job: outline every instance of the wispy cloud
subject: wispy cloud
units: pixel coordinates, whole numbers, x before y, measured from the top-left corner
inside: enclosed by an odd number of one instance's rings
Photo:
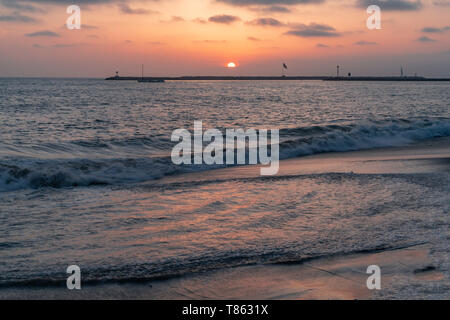
[[[206,24],[207,22],[208,21],[202,18],[196,18],[191,21],[197,23],[202,24]]]
[[[51,47],[56,48],[64,48],[75,47],[81,44],[56,44]]]
[[[433,1],[433,3],[435,6],[447,7],[450,7],[450,1],[448,0],[437,0]]]
[[[7,1],[6,2],[10,2],[14,1],[18,3],[27,3],[40,4],[44,3],[49,4],[62,4],[60,5],[74,4],[74,3],[79,5],[98,4],[118,3],[122,3],[128,0],[75,0],[77,1],[71,0],[6,0]],[[157,0],[148,0],[151,1],[159,1]],[[4,0],[1,1],[4,2],[6,1]]]
[[[216,15],[209,18],[208,21],[216,23],[227,24],[231,24],[233,23],[241,20],[240,18],[236,16],[223,14],[224,15]]]
[[[276,19],[272,18],[261,18],[257,19],[247,22],[248,25],[261,26],[280,27],[285,25],[285,24]]]
[[[56,33],[48,30],[42,30],[44,31],[39,31],[31,33],[25,34],[25,36],[30,37],[59,37],[59,34]]]
[[[291,11],[292,10],[288,8],[285,6],[277,5],[273,5],[271,6],[266,6],[262,7],[252,8],[253,11],[259,11],[269,13],[290,13]]]
[[[373,42],[361,40],[362,41],[359,41],[355,42],[355,45],[365,46],[370,45],[368,46],[373,45],[378,45],[378,43],[377,42]]]
[[[317,4],[325,2],[325,0],[215,0],[218,2],[227,3],[233,5],[240,6],[261,5],[272,6],[287,5],[310,4]]]
[[[34,23],[38,21],[35,18],[23,15],[17,12],[12,13],[14,14],[6,15],[0,15],[0,22],[22,23]]]
[[[81,30],[85,29],[90,30],[96,30],[100,28],[97,26],[85,24],[82,24],[81,26]],[[61,29],[63,29],[67,30],[67,25],[65,24],[64,23],[61,27]]]
[[[174,22],[183,22],[186,20],[182,17],[178,16],[172,16],[172,17],[171,21]]]
[[[175,23],[184,22],[186,21],[185,18],[184,18],[180,16],[173,16],[168,20],[160,20],[161,23]]]
[[[414,1],[410,0],[357,0],[357,7],[366,8],[371,5],[375,5],[379,6],[382,10],[387,11],[414,11],[422,9],[423,6],[421,1],[419,0]]]
[[[291,35],[301,37],[338,37],[342,35],[334,28],[330,26],[323,24],[312,23],[308,25],[301,24],[289,31],[284,34]]]
[[[427,33],[443,33],[447,31],[450,31],[450,26],[446,26],[444,27],[439,28],[435,27],[424,27],[422,30],[422,32]]]
[[[89,45],[86,43],[59,43],[61,44],[56,44],[49,46],[45,46],[38,44],[33,44],[33,47],[38,48],[69,48],[73,47]]]
[[[85,24],[82,24],[82,28],[85,29],[93,30],[95,29],[99,29],[99,27],[97,26]]]
[[[142,8],[131,8],[128,4],[124,3],[123,3],[118,4],[118,5],[120,12],[124,13],[125,14],[145,15],[152,14],[156,14],[159,12]]]
[[[30,12],[34,13],[39,12],[41,13],[46,11],[42,9],[34,6],[27,3],[23,3],[22,4],[20,0],[1,0],[0,5],[1,5],[6,8],[19,10],[22,12]]]
[[[427,43],[430,42],[436,42],[436,40],[431,38],[427,36],[423,36],[419,38],[415,41]]]
[[[192,42],[197,43],[209,43],[214,44],[223,43],[227,43],[227,41],[225,40],[195,40]]]

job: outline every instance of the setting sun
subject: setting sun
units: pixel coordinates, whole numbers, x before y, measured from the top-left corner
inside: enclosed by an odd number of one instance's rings
[[[231,63],[228,63],[227,67],[230,68],[235,68],[236,66],[237,65],[233,62],[229,62]]]

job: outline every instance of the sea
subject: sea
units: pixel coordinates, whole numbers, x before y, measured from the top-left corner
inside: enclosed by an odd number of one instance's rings
[[[280,159],[286,160],[320,154],[402,147],[450,136],[450,82],[219,81],[168,81],[164,83],[139,83],[132,81],[105,81],[101,79],[28,79],[2,78],[0,82],[0,291],[12,288],[41,288],[66,287],[67,266],[78,265],[82,271],[84,285],[143,283],[253,264],[261,265],[378,250],[427,243],[431,245],[433,266],[446,276],[440,283],[404,283],[390,293],[395,297],[402,297],[405,292],[419,298],[450,298],[449,271],[449,249],[450,169],[433,172],[385,173],[325,172],[284,176],[244,178],[235,173],[221,179],[213,178],[212,172],[226,166],[194,165],[175,165],[171,160],[171,152],[176,143],[170,140],[175,129],[193,130],[194,121],[202,121],[204,129],[215,128],[222,130],[237,128],[278,129],[280,133]],[[173,179],[191,175],[203,178],[199,181],[173,183]]]

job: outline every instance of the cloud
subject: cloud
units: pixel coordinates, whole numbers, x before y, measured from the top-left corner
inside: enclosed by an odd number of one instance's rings
[[[131,9],[127,3],[132,2],[131,0],[0,0],[0,5],[6,8],[21,10],[23,12],[45,12],[45,10],[39,6],[46,5],[57,5],[66,6],[75,4],[80,6],[87,7],[92,5],[113,4],[117,4],[119,8],[123,13],[132,14],[142,14],[157,13],[153,11],[145,9]],[[161,0],[141,0],[141,2],[157,2]]]
[[[247,38],[247,40],[252,41],[258,42],[263,40],[260,39],[255,37],[254,37],[251,36]]]
[[[87,29],[91,30],[98,29],[100,28],[97,26],[85,24],[83,24],[82,23],[81,28],[86,29]]]
[[[59,37],[59,34],[56,33],[48,30],[42,30],[44,31],[39,31],[32,33],[25,34],[25,36],[30,37]]]
[[[378,45],[378,43],[374,42],[366,41],[363,40],[355,42],[355,45],[365,46],[368,45]]]
[[[174,22],[183,22],[186,20],[182,17],[178,16],[172,16],[172,17],[171,21]]]
[[[195,43],[211,43],[215,44],[220,43],[227,43],[227,41],[225,40],[196,40],[192,42]]]
[[[4,7],[6,8],[19,10],[22,12],[34,12],[32,13],[41,12],[45,12],[45,10],[43,10],[32,5],[25,3],[21,3],[20,1],[16,0],[1,0],[0,4]]]
[[[277,27],[284,26],[284,23],[283,23],[276,19],[272,18],[258,18],[260,19],[256,19],[249,22],[246,24],[257,26],[266,26]]]
[[[78,46],[80,44],[56,44],[51,47],[55,48],[65,48]]]
[[[12,13],[14,14],[6,15],[0,15],[0,22],[6,22],[29,23],[34,23],[38,21],[34,18],[27,16],[21,15],[20,13],[16,12]]]
[[[223,14],[225,15],[216,15],[209,18],[208,21],[216,23],[227,24],[231,24],[233,23],[241,20],[240,18],[236,16],[229,15]]]
[[[134,9],[129,6],[129,5],[125,3],[122,3],[118,5],[120,12],[121,12],[125,14],[130,14],[143,15],[159,13],[157,11],[147,10],[149,9],[137,8]]]
[[[319,43],[316,45],[316,47],[321,48],[329,48],[329,46],[325,44]]]
[[[33,47],[38,48],[68,48],[80,46],[89,45],[85,43],[67,43],[65,44],[56,44],[49,46],[45,46],[38,44],[33,44]]]
[[[291,35],[301,37],[337,37],[341,35],[340,33],[336,31],[334,27],[322,24],[312,23],[308,25],[302,24],[291,30],[285,33],[287,35]]]
[[[375,5],[379,6],[382,10],[387,11],[416,11],[422,9],[422,4],[420,0],[413,1],[409,0],[357,0],[357,7],[366,8],[371,5]]]
[[[197,19],[193,19],[192,22],[198,23],[201,24],[206,24],[207,22],[205,19],[201,18],[195,18]]]
[[[450,7],[450,1],[446,0],[435,0],[437,1],[433,1],[433,3],[435,6]]]
[[[426,43],[431,42],[436,42],[436,40],[428,37],[429,36],[423,36],[419,38],[415,41]]]
[[[81,29],[94,30],[99,29],[99,27],[97,26],[85,24],[81,24]],[[62,29],[66,30],[68,25],[64,24],[61,26],[61,30]]]
[[[422,32],[427,33],[443,33],[450,30],[450,26],[446,26],[441,28],[431,27],[424,27],[422,30]]]
[[[84,4],[105,4],[112,3],[116,2],[117,3],[121,3],[125,1],[121,0],[75,0],[77,1],[71,0],[7,0],[6,2],[10,1],[10,2],[14,1],[18,3],[24,3],[45,4],[53,4],[70,5],[75,3],[79,5]],[[3,3],[6,0],[2,0]],[[152,0],[155,1],[157,0]]]
[[[267,6],[286,5],[308,4],[316,4],[325,2],[325,0],[216,0],[216,1],[225,3],[237,6],[263,5]]]
[[[183,22],[187,21],[182,17],[178,16],[173,16],[169,19],[171,20],[160,20],[161,23],[174,23]],[[196,22],[198,21],[193,21]]]
[[[290,13],[291,11],[290,9],[283,6],[275,5],[272,6],[260,8],[258,9],[259,11],[275,13]]]

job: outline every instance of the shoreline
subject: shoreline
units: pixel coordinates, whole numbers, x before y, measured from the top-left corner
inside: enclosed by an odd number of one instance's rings
[[[166,280],[147,281],[140,283],[114,283],[82,286],[81,290],[68,291],[63,284],[57,287],[16,287],[0,289],[0,299],[29,299],[33,300],[76,299],[86,300],[91,299],[101,299],[112,300],[121,299],[154,300],[244,300],[248,299],[265,300],[368,300],[382,298],[384,288],[388,288],[399,278],[412,282],[417,281],[431,283],[442,281],[445,277],[433,264],[429,256],[430,248],[429,244],[412,244],[401,247],[381,249],[370,252],[357,253],[317,258],[298,262],[244,266],[194,273]],[[368,290],[367,285],[367,268],[371,265],[378,265],[382,271],[381,290]]]

